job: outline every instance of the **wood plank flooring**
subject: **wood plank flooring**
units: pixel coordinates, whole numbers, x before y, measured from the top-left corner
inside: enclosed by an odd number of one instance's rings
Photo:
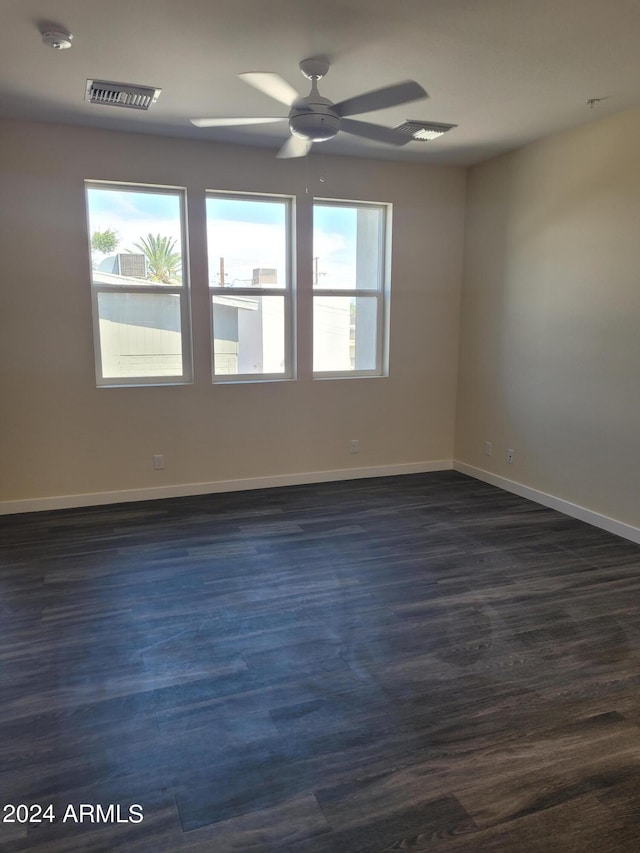
[[[640,851],[640,547],[453,471],[429,474],[0,517],[0,804],[53,806],[54,822],[0,822],[0,850],[57,853],[80,851],[259,853],[382,853],[389,851],[576,853]],[[120,822],[90,821],[97,805],[120,807]],[[128,823],[132,803],[142,806],[144,820]],[[64,814],[90,805],[81,824]]]

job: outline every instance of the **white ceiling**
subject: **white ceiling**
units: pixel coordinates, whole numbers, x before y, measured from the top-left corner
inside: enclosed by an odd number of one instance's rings
[[[187,122],[190,117],[282,115],[287,110],[236,77],[242,71],[276,71],[305,95],[309,87],[296,66],[302,58],[323,54],[331,59],[330,73],[320,84],[320,93],[334,101],[409,78],[420,82],[430,94],[429,99],[363,116],[365,120],[393,127],[408,118],[458,124],[457,128],[432,143],[412,142],[400,149],[344,135],[321,145],[324,152],[399,160],[468,165],[559,130],[583,124],[640,104],[640,0],[221,0],[0,0],[0,116],[4,116],[279,148],[288,135],[286,123],[239,128],[196,129]],[[83,100],[87,77],[162,87],[162,96],[148,113],[90,104]],[[43,23],[56,23],[74,33],[73,48],[58,52],[42,45],[39,29]],[[606,98],[590,110],[587,98]]]

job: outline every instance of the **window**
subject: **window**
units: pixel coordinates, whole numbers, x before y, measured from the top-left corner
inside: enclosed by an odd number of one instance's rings
[[[386,371],[386,335],[388,308],[387,251],[387,205],[315,200],[313,222],[313,369],[315,376],[344,376],[383,375]]]
[[[191,381],[191,368],[184,204],[183,190],[90,182],[86,187],[91,256],[91,276],[97,385],[177,384]]]
[[[207,194],[206,206],[209,277],[213,338],[213,381],[291,378],[293,374],[292,346],[291,251],[291,199],[280,197],[215,193]]]
[[[91,258],[91,279],[97,384],[103,386],[177,384],[191,382],[192,368],[185,192],[179,188],[87,181],[86,190]],[[294,199],[286,196],[210,191],[206,195],[206,221],[213,381],[226,382],[290,379],[296,375],[294,352],[294,288],[292,279]],[[387,375],[388,367],[390,205],[325,199],[314,199],[312,239],[303,235],[313,259],[310,295],[313,307],[313,375],[317,378]]]

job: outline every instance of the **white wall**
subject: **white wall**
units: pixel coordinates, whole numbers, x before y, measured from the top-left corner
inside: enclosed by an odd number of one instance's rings
[[[465,170],[324,157],[325,183],[318,181],[318,161],[279,161],[269,151],[209,143],[19,122],[0,123],[0,256],[3,262],[0,295],[0,499],[9,509],[46,498],[198,484],[381,466],[424,466],[452,459],[454,427],[465,184]],[[86,217],[83,180],[116,180],[187,187],[191,263],[195,382],[189,386],[110,389],[95,387]],[[296,382],[211,386],[204,194],[206,188],[296,194],[302,223],[299,244],[298,344],[303,368]],[[320,196],[394,203],[390,375],[387,379],[312,380],[306,365],[311,365],[311,198]],[[153,471],[153,453],[165,454],[166,470]],[[352,437],[360,440],[360,454],[348,453]]]
[[[508,479],[633,526],[640,527],[640,163],[639,153],[640,111],[634,110],[542,141],[469,170],[456,441],[456,458],[465,464]],[[493,457],[484,455],[485,441],[493,441]],[[513,465],[506,464],[507,448],[516,450]]]

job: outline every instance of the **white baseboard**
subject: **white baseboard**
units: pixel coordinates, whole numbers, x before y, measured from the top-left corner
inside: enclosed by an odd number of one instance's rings
[[[170,498],[328,482],[454,470],[503,489],[632,541],[640,545],[640,528],[619,521],[587,508],[459,461],[447,459],[360,468],[339,469],[229,480],[171,485],[126,490],[56,496],[8,501],[0,501],[0,515],[12,514]]]
[[[449,459],[391,465],[309,472],[242,479],[172,485],[116,491],[56,496],[8,501],[0,501],[0,515],[101,505],[228,492],[368,478],[392,476],[448,470],[453,469],[453,461]]]
[[[580,520],[619,536],[640,544],[640,528],[619,521],[579,505],[497,475],[482,469],[454,460],[453,466],[455,470],[558,511],[566,515]]]

